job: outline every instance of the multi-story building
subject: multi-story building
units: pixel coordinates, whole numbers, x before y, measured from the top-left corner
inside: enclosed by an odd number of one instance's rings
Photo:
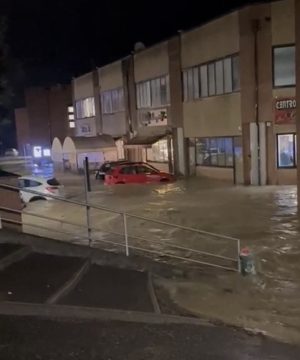
[[[77,136],[92,136],[109,135],[119,142],[119,149],[124,139],[124,155],[130,160],[146,160],[163,169],[168,169],[180,174],[216,178],[244,184],[285,184],[296,183],[297,158],[296,154],[295,93],[295,0],[282,0],[269,3],[249,5],[191,30],[181,32],[172,38],[144,49],[141,45],[128,57],[102,67],[73,80],[73,97],[76,110],[75,123]]]
[[[51,146],[53,141],[56,137],[62,141],[68,135],[72,135],[74,121],[69,117],[72,116],[72,104],[71,87],[66,85],[59,85],[50,88],[34,87],[25,89],[25,108],[20,108],[15,110],[15,116],[17,136],[18,149],[21,154],[30,156],[32,155],[37,158],[47,157],[51,157]]]

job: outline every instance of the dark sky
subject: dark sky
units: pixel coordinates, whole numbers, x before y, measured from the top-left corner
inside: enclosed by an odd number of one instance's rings
[[[21,60],[25,67],[28,84],[42,84],[68,81],[72,76],[76,76],[90,70],[93,64],[99,66],[127,55],[133,48],[135,42],[141,41],[147,46],[173,35],[180,29],[184,30],[207,21],[240,6],[252,2],[248,0],[225,0],[195,1],[187,0],[175,1],[165,0],[138,1],[104,0],[0,0],[3,7],[3,12],[8,14],[9,26],[8,41],[13,56]]]

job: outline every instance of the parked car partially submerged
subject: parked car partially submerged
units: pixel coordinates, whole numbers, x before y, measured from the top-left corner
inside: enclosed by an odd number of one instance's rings
[[[50,178],[48,179],[40,177],[32,176],[23,176],[18,179],[18,183],[20,190],[20,194],[21,200],[25,203],[27,203],[38,200],[52,200],[53,198],[46,195],[59,196],[63,196],[63,186],[54,178]],[[25,190],[32,190],[38,192],[39,194],[32,193]]]
[[[105,184],[110,185],[119,184],[142,183],[154,183],[175,181],[174,176],[168,173],[162,172],[150,165],[146,163],[139,162],[137,163],[130,163],[120,164],[116,166],[106,173],[105,178]]]

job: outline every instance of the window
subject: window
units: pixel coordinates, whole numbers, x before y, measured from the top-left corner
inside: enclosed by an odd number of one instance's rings
[[[136,168],[133,166],[125,166],[127,167],[123,167],[120,171],[121,174],[130,175],[136,174]]]
[[[207,69],[207,65],[204,65],[200,67],[201,85],[201,96],[203,97],[207,97],[208,95],[208,78]]]
[[[183,97],[185,102],[194,100],[203,97],[227,94],[240,90],[240,80],[239,57],[238,55],[234,55],[206,64],[187,69],[183,71]]]
[[[110,114],[118,112],[124,111],[124,92],[123,88],[118,88],[111,90],[105,91],[101,93],[101,105],[102,113],[105,114]]]
[[[154,79],[136,84],[137,100],[137,109],[143,108],[158,107],[168,105],[170,102],[169,77],[168,75]]]
[[[295,70],[295,46],[288,46],[284,47],[280,47],[274,48],[273,53],[273,73],[274,85],[275,87],[286,86],[295,86],[296,81]]]
[[[146,149],[147,161],[154,162],[160,162],[164,163],[168,162],[168,150],[167,139],[161,139],[152,145],[152,147]]]
[[[87,98],[76,101],[75,105],[76,111],[76,118],[79,119],[96,116],[95,115],[95,106],[94,97],[91,97]]]
[[[196,164],[204,166],[225,167],[233,167],[233,139],[234,138],[230,137],[218,138],[204,138],[196,139]]]
[[[296,167],[296,135],[294,134],[279,134],[281,135],[277,135],[277,160],[278,168],[292,168]]]
[[[239,91],[240,89],[240,71],[239,60],[239,56],[234,56],[232,59],[232,81],[233,91]]]
[[[69,121],[69,128],[75,128],[75,121]]]
[[[60,186],[60,184],[56,178],[52,178],[52,179],[47,180],[47,184],[51,186]]]
[[[136,167],[137,174],[155,174],[159,172],[157,171],[153,168],[147,167],[149,166],[140,165]]]
[[[224,93],[224,79],[223,64],[223,60],[221,60],[216,62],[216,94],[219,95]]]
[[[232,82],[233,82],[232,75],[232,58],[227,58],[225,59],[224,60],[224,93],[231,93],[233,89]]]
[[[215,95],[216,91],[215,86],[215,63],[212,63],[208,65],[208,81],[209,95]]]

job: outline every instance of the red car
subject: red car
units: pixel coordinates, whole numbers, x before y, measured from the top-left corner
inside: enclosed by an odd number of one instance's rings
[[[162,172],[151,166],[145,163],[130,163],[126,164],[121,164],[117,166],[105,175],[105,184],[109,185],[118,184],[141,183],[151,183],[166,182],[174,180],[174,177],[170,174]]]

